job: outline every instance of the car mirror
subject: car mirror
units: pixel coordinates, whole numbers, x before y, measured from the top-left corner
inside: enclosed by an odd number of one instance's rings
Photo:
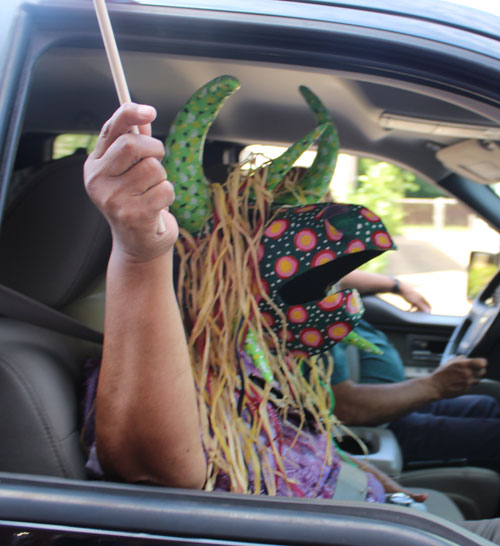
[[[467,297],[469,300],[473,300],[487,284],[498,270],[500,263],[500,254],[480,251],[472,251],[470,254],[469,262],[467,270]]]

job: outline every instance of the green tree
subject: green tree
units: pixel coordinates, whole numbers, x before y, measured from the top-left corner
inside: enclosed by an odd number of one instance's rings
[[[428,198],[445,197],[448,195],[438,189],[435,185],[417,176],[416,175],[415,181],[416,189],[407,189],[405,192],[405,197],[418,198]]]
[[[405,196],[407,191],[414,191],[419,187],[415,182],[416,176],[412,173],[387,162],[379,161],[367,158],[361,158],[358,163],[358,177],[355,189],[348,196],[348,202],[364,205],[382,218],[390,233],[394,235],[400,233],[404,218],[404,212],[402,204],[398,201]]]
[[[403,225],[404,215],[404,209],[399,200],[404,197],[407,191],[414,191],[419,187],[415,182],[416,176],[412,173],[387,162],[383,162],[367,158],[358,160],[358,176],[355,188],[347,197],[347,202],[364,205],[381,217],[389,232],[393,235],[399,234]],[[362,269],[373,272],[385,273],[387,266],[387,256],[384,254],[364,265]]]
[[[57,136],[54,141],[52,159],[58,159],[73,154],[77,149],[81,148],[85,149],[88,155],[95,147],[98,136],[93,134],[73,134],[65,133]]]

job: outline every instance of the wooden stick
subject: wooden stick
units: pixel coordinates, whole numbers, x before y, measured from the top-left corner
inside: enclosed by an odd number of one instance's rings
[[[131,99],[122,64],[117,46],[108,11],[104,0],[94,0],[94,5],[110,68],[120,104],[121,105],[127,102],[131,102]],[[134,127],[132,132],[139,134],[138,128]]]
[[[121,105],[127,102],[131,102],[131,99],[122,64],[117,46],[108,11],[104,0],[94,0],[94,5],[98,21],[113,79],[118,98]],[[166,229],[163,218],[160,214],[157,232],[162,234]],[[131,130],[135,134],[139,134],[139,130],[137,126],[133,126]]]

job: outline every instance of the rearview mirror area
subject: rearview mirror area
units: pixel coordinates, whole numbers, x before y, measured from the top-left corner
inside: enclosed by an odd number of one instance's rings
[[[499,268],[500,262],[500,254],[480,251],[471,251],[467,272],[467,297],[469,300],[473,300],[491,280]]]

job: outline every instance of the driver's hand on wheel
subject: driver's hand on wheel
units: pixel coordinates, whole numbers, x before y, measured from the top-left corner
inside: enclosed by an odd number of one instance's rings
[[[436,390],[436,399],[446,398],[450,398],[461,395],[467,392],[471,386],[479,382],[486,373],[487,365],[487,360],[483,358],[469,358],[462,356],[457,356],[450,359],[432,373],[428,378],[432,385]]]

